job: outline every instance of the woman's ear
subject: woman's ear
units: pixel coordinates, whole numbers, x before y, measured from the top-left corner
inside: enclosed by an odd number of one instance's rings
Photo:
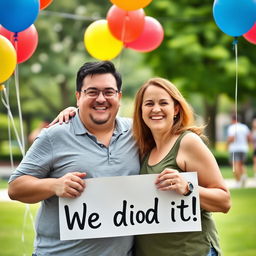
[[[176,115],[177,116],[179,112],[180,108],[178,104],[175,104],[174,109],[174,115]]]

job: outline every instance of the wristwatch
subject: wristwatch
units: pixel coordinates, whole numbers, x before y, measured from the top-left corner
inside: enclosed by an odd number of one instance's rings
[[[190,182],[187,183],[188,192],[183,195],[185,196],[189,196],[193,191],[194,187],[192,183]]]

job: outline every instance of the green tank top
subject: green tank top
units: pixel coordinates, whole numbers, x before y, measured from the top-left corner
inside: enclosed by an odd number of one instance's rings
[[[218,253],[219,256],[221,255],[218,239],[218,235],[216,229],[213,219],[211,217],[211,213],[201,209],[201,217],[202,231],[198,232],[188,232],[166,233],[139,235],[135,236],[135,256],[206,256],[208,253],[211,247],[214,247]],[[166,156],[159,163],[155,165],[149,166],[148,163],[149,154],[143,159],[141,167],[141,174],[152,174],[159,173],[166,168],[172,168],[177,170],[183,172],[178,166],[176,161],[176,157],[179,149],[180,143],[185,134],[186,134],[190,131],[186,131],[179,136],[174,145]]]

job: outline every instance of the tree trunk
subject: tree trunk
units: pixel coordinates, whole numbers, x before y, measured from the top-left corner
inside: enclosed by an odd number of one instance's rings
[[[206,130],[206,134],[209,140],[210,146],[210,147],[215,148],[216,144],[216,117],[218,109],[218,98],[217,96],[215,100],[210,102],[210,101],[206,99],[204,101],[205,111],[204,115],[205,113],[204,119],[207,125]]]

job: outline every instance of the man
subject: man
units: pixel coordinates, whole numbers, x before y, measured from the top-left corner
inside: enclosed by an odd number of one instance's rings
[[[56,125],[42,131],[31,147],[22,161],[10,178],[9,183],[9,195],[11,199],[27,203],[36,203],[42,201],[37,218],[36,228],[37,232],[34,255],[39,256],[43,255],[66,256],[74,255],[79,256],[130,256],[133,243],[133,237],[123,237],[77,240],[60,241],[58,211],[58,197],[75,198],[81,195],[87,185],[83,178],[110,176],[134,175],[139,173],[139,160],[137,148],[133,139],[131,129],[131,120],[124,118],[116,117],[120,105],[122,80],[120,75],[115,69],[114,65],[109,61],[85,63],[77,73],[76,87],[76,94],[78,113],[68,124]]]
[[[236,179],[237,185],[236,183],[237,188],[244,187],[246,182],[247,177],[245,165],[245,162],[248,150],[248,144],[250,141],[250,131],[248,127],[240,122],[240,116],[237,116],[233,115],[232,118],[232,124],[228,127],[227,134],[228,138],[227,139],[228,148],[230,155],[230,161],[233,166],[235,179]]]

